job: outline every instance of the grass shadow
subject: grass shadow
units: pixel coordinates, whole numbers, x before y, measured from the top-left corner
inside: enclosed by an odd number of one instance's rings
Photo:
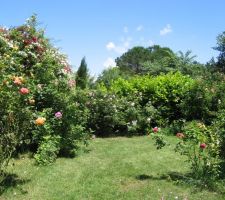
[[[1,176],[3,176],[3,178],[1,182],[0,183],[0,195],[2,195],[6,190],[10,188],[14,188],[17,187],[23,195],[24,194],[28,192],[24,190],[20,187],[20,186],[26,183],[30,182],[30,179],[22,179],[18,177],[18,175],[10,173],[5,173]]]
[[[135,177],[136,179],[140,181],[149,180],[164,180],[172,182],[177,185],[182,186],[180,185],[187,187],[192,187],[192,189],[194,185],[194,191],[198,192],[204,190],[212,191],[216,191],[222,193],[224,193],[225,191],[222,191],[216,187],[212,186],[213,185],[208,185],[202,182],[202,180],[195,179],[193,178],[191,173],[187,173],[173,172],[174,171],[170,172],[156,176],[144,174],[139,175]]]
[[[142,174],[135,177],[138,181],[139,180],[142,181],[150,179],[154,180],[155,177],[151,175]]]
[[[191,179],[191,175],[189,174],[184,174],[176,172],[170,172],[166,174],[164,174],[157,176],[142,174],[135,177],[138,180],[148,180],[146,179],[153,180],[160,180],[177,181],[187,181],[190,177]]]

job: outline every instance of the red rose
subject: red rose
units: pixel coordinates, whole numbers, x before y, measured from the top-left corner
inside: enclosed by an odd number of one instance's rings
[[[200,144],[200,148],[203,149],[205,149],[207,145],[205,143],[201,143],[203,144]]]
[[[155,127],[152,129],[154,133],[158,132],[159,130],[159,128],[157,127]]]
[[[25,88],[22,88],[19,90],[20,94],[24,94],[22,95],[27,94],[29,93],[29,89]]]
[[[35,43],[37,43],[38,39],[37,37],[32,37],[32,41]]]

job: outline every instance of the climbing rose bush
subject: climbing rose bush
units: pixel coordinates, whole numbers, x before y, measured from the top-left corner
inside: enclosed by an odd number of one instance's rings
[[[86,127],[87,117],[82,117],[88,115],[84,110],[84,114],[77,115],[79,108],[76,104],[76,100],[77,96],[71,68],[67,61],[67,57],[51,44],[50,40],[46,38],[42,29],[38,28],[35,15],[26,21],[26,23],[18,27],[6,28],[0,28],[0,105],[1,103],[0,116],[0,173],[4,169],[15,150],[24,149],[32,150],[36,154],[35,158],[38,159],[38,163],[42,163],[42,156],[45,164],[56,159],[48,159],[46,162],[46,155],[55,157],[62,152],[66,154],[74,155],[81,143],[87,144],[88,135],[88,131]],[[79,117],[84,121],[81,124]]]

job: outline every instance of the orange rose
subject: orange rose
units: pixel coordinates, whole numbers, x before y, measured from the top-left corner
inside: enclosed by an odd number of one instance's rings
[[[47,118],[42,117],[38,117],[35,121],[35,124],[39,126],[43,125],[45,123],[46,119]]]
[[[24,78],[22,77],[15,77],[13,78],[14,82],[13,80],[14,84],[19,85],[20,85],[24,82]]]

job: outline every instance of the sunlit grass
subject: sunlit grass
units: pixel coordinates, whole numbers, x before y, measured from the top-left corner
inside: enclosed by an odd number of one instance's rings
[[[16,174],[18,177],[13,180],[13,184],[9,184],[0,198],[0,199],[43,200],[79,200],[88,199],[92,200],[97,199],[125,199],[129,200],[146,199],[159,200],[163,195],[165,200],[172,199],[186,199],[190,200],[203,199],[221,200],[225,198],[222,194],[205,190],[200,191],[195,186],[188,184],[181,184],[174,180],[173,173],[180,175],[188,173],[188,166],[183,157],[173,151],[173,145],[167,147],[162,150],[156,150],[149,135],[144,137],[122,138],[123,137],[102,139],[96,139],[91,142],[88,152],[84,153],[73,159],[63,158],[59,158],[53,165],[45,167],[35,166],[33,160],[26,157],[14,161],[15,164],[13,172],[9,166],[9,172]],[[175,144],[176,137],[167,137],[171,142]]]

